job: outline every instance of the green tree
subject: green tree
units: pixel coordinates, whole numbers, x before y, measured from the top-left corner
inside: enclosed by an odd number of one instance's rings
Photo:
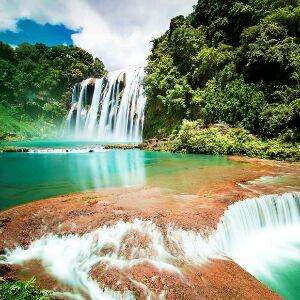
[[[146,71],[145,86],[148,101],[146,110],[145,133],[148,137],[166,135],[177,129],[183,119],[194,120],[200,119],[207,124],[220,121],[235,125],[242,126],[263,137],[275,137],[287,134],[299,142],[299,125],[300,71],[300,47],[299,43],[300,13],[299,0],[198,0],[193,12],[187,17],[179,16],[171,20],[169,29],[161,36],[154,40]],[[161,117],[157,118],[156,110]]]
[[[11,112],[21,120],[26,119],[29,123],[40,119],[53,124],[60,121],[69,108],[72,90],[74,84],[88,77],[102,77],[105,73],[104,65],[99,59],[94,57],[81,48],[74,46],[60,46],[48,47],[41,43],[31,45],[27,43],[23,43],[14,49],[5,43],[0,42],[0,100],[6,112]]]

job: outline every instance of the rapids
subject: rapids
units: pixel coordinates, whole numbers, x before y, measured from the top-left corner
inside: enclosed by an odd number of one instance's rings
[[[86,293],[93,299],[135,299],[135,294],[130,291],[123,292],[112,290],[107,286],[103,289],[99,287],[98,282],[90,277],[90,273],[94,266],[100,265],[106,270],[112,268],[129,274],[132,267],[147,264],[151,265],[159,272],[169,272],[178,276],[184,280],[184,265],[200,266],[208,263],[212,259],[231,259],[254,276],[281,294],[280,284],[272,272],[272,267],[277,264],[289,260],[299,264],[300,258],[298,245],[300,241],[300,193],[286,193],[281,195],[268,195],[236,202],[228,207],[218,224],[216,230],[212,230],[210,234],[186,230],[170,225],[165,228],[160,227],[152,221],[136,219],[131,222],[119,221],[113,225],[101,227],[94,231],[81,235],[71,235],[61,236],[50,234],[38,240],[32,242],[26,250],[18,246],[12,250],[6,250],[6,254],[2,258],[2,263],[14,264],[18,265],[34,259],[40,260],[45,269],[54,277],[68,286],[72,289],[76,298],[81,300]],[[142,282],[137,282],[127,274],[129,280],[138,288],[142,288],[149,298],[164,298],[165,291],[156,294],[152,291]]]

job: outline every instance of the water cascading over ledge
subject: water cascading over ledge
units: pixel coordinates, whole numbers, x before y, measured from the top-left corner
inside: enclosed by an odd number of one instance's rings
[[[146,100],[142,84],[144,76],[144,72],[142,68],[128,70],[121,70],[108,73],[108,76],[99,79],[89,78],[75,85],[73,89],[72,100],[72,105],[67,117],[66,124],[65,135],[77,139],[93,139],[101,141],[116,142],[140,142],[142,139],[142,134],[144,119],[144,111]]]
[[[158,273],[162,272],[172,273],[185,281],[185,270],[183,264],[198,266],[208,263],[212,259],[231,259],[271,288],[286,298],[291,299],[297,299],[287,294],[287,288],[282,285],[282,279],[275,276],[287,272],[284,266],[287,260],[294,265],[300,262],[299,248],[300,238],[300,193],[288,193],[280,195],[268,195],[237,202],[229,206],[218,224],[217,229],[207,236],[197,232],[169,226],[163,230],[153,222],[137,219],[131,222],[118,221],[113,225],[100,227],[94,231],[81,235],[56,235],[50,234],[32,242],[27,249],[18,247],[13,250],[6,250],[6,254],[2,256],[2,263],[14,264],[18,265],[33,260],[39,260],[50,274],[80,294],[87,294],[92,299],[135,299],[134,293],[128,289],[125,293],[100,284],[91,278],[90,273],[93,267],[97,265],[102,266],[104,270],[116,270],[121,272],[125,269],[128,277],[138,289],[142,287],[148,293],[149,299],[160,297],[164,291],[160,291],[152,297],[154,291],[147,287],[146,282],[132,281],[130,270],[140,265],[150,265],[157,269]],[[290,278],[298,283],[298,276]],[[274,266],[279,268],[278,272],[273,271]],[[85,299],[77,294],[77,299]]]

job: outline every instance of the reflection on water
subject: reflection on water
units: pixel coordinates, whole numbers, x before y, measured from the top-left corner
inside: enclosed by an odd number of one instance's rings
[[[143,184],[145,180],[144,159],[144,152],[140,151],[105,151],[94,153],[67,153],[63,154],[51,153],[0,153],[0,160],[1,169],[0,174],[0,207],[1,209],[29,201],[66,193],[117,186],[126,186],[136,184]]]
[[[98,189],[114,186],[127,186],[135,184],[143,184],[145,181],[144,158],[144,153],[139,151],[105,151],[98,155],[91,155],[83,160],[82,157],[75,156],[74,160],[74,164],[67,164],[68,172],[71,176],[73,182],[79,186],[81,190]]]
[[[140,184],[147,184],[147,186],[159,186],[182,192],[196,192],[201,184],[210,184],[220,180],[229,180],[231,174],[238,172],[243,173],[242,164],[230,161],[223,157],[203,155],[186,155],[146,152],[138,150],[104,150],[99,152],[87,153],[0,153],[0,210],[19,204],[34,200],[67,193],[118,186],[126,186]],[[223,249],[226,254],[267,285],[288,299],[299,299],[300,293],[298,288],[299,268],[299,245],[298,241],[299,231],[299,200],[293,207],[292,200],[288,201],[289,195],[284,195],[281,210],[278,199],[274,203],[265,197],[265,201],[260,197],[260,205],[253,200],[233,205],[227,214],[227,220],[223,216],[223,235],[221,240],[228,246]],[[260,230],[269,223],[273,225],[287,220],[296,213],[296,222],[289,228],[285,227],[280,232],[280,226],[275,230]],[[202,251],[206,248],[197,245],[197,241],[192,241],[191,245]],[[267,179],[274,183],[274,179],[269,177]],[[184,236],[183,241],[189,241]],[[234,207],[239,208],[235,212]]]
[[[68,193],[119,186],[124,186],[145,184],[174,190],[185,193],[195,193],[200,185],[233,172],[239,169],[240,163],[229,161],[225,157],[202,155],[187,155],[164,153],[145,152],[138,150],[103,150],[99,152],[86,153],[76,152],[61,153],[61,151],[34,153],[0,153],[0,209],[35,200]]]

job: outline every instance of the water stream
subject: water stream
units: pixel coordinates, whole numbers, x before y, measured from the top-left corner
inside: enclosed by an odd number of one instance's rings
[[[72,235],[58,236],[51,233],[38,240],[32,242],[27,249],[19,247],[8,250],[2,258],[2,263],[21,265],[32,260],[39,260],[47,272],[71,289],[72,293],[64,296],[83,300],[86,294],[92,299],[136,299],[133,291],[122,292],[107,286],[100,288],[98,282],[92,279],[90,273],[94,266],[104,264],[106,269],[129,270],[139,265],[150,264],[159,272],[169,272],[181,278],[185,276],[182,264],[196,266],[207,264],[212,259],[231,259],[270,288],[287,299],[300,299],[300,292],[298,281],[300,274],[300,193],[287,193],[280,195],[268,195],[236,202],[228,207],[218,224],[217,229],[207,236],[199,232],[186,230],[170,225],[164,228],[149,220],[136,219],[130,223],[121,221],[109,226],[104,226],[83,235]],[[136,150],[106,150],[102,147],[103,143],[126,142],[140,142],[142,138],[145,105],[146,101],[142,85],[143,77],[143,69],[112,71],[105,77],[97,79],[89,78],[74,86],[71,107],[66,119],[64,136],[74,141],[62,142],[32,142],[14,145],[35,148],[26,153],[0,153],[0,209],[5,209],[18,204],[62,194],[90,190],[98,190],[109,187],[143,185],[171,190],[175,193],[196,194],[202,184],[206,186],[219,180],[229,181],[230,173],[240,172],[242,163],[233,162],[223,157],[203,155],[187,155],[147,152]],[[153,292],[144,282],[128,279],[150,299],[164,299],[166,291]],[[265,178],[273,183],[278,179],[269,176]],[[98,142],[90,146],[90,140]]]
[[[20,247],[9,251],[3,258],[6,263],[19,264],[35,259],[39,259],[50,274],[75,290],[79,300],[83,292],[88,294],[93,299],[134,299],[134,294],[128,291],[124,294],[116,290],[112,290],[108,287],[101,289],[96,281],[92,280],[89,273],[92,267],[103,262],[107,267],[122,270],[147,263],[156,268],[158,272],[163,271],[172,273],[184,278],[184,271],[181,267],[183,261],[187,264],[200,266],[209,262],[210,259],[231,259],[287,299],[299,299],[300,292],[297,287],[299,271],[300,259],[299,249],[300,237],[300,193],[288,193],[281,195],[269,195],[237,202],[227,208],[215,231],[208,236],[204,236],[200,233],[170,226],[164,231],[153,222],[137,219],[132,222],[118,222],[114,225],[102,227],[92,232],[81,235],[73,235],[59,236],[51,234],[33,242],[27,250]],[[137,286],[146,285],[142,282],[134,282]],[[149,298],[154,293],[148,288]],[[111,249],[108,251],[100,251],[103,249]],[[145,242],[140,244],[140,238]],[[295,265],[291,269],[287,267]]]
[[[207,170],[218,167],[220,175],[224,174],[221,167],[230,167],[233,174],[242,164],[228,160],[224,157],[201,155],[188,155],[148,152],[137,150],[105,150],[99,145],[93,147],[75,142],[62,143],[57,141],[54,148],[35,149],[31,152],[21,153],[0,153],[0,185],[1,189],[0,198],[0,210],[16,205],[48,197],[87,190],[97,190],[110,187],[137,185],[144,185],[159,186],[163,188],[176,189],[181,192],[190,193],[192,187],[196,188],[206,181],[211,179],[207,178]],[[26,146],[34,145],[50,146],[51,142],[33,143],[25,143]],[[197,176],[188,176],[189,172],[197,172]],[[95,152],[89,152],[91,148]]]

